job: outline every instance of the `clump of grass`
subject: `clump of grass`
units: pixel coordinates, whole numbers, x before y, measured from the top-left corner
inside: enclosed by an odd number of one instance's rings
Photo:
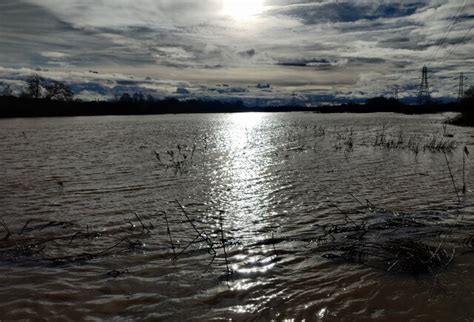
[[[387,126],[383,125],[381,130],[376,133],[375,140],[373,146],[377,147],[381,147],[385,149],[402,149],[407,147],[405,135],[401,127],[398,132],[393,136],[386,133],[386,127]]]
[[[446,237],[439,242],[434,241],[441,233],[440,228],[430,223],[432,218],[418,214],[403,214],[381,210],[373,209],[361,219],[355,220],[351,219],[348,214],[344,212],[344,222],[340,224],[333,224],[320,226],[322,234],[318,239],[320,243],[315,250],[323,253],[322,257],[336,262],[355,263],[381,269],[390,273],[418,275],[425,274],[435,274],[450,265],[456,254],[455,247],[450,247],[445,244]],[[446,234],[453,233],[453,227],[444,227]],[[466,227],[466,231],[470,231],[470,227]],[[465,227],[459,227],[460,232]],[[462,239],[464,244],[466,239]]]
[[[386,125],[384,124],[381,129],[381,130],[376,132],[376,134],[374,146],[386,146],[387,144],[386,140],[386,136],[385,131]]]
[[[350,130],[349,129],[348,134],[345,139],[344,144],[346,147],[346,151],[352,151],[354,146],[353,130],[351,127]]]
[[[191,150],[187,150],[184,146],[178,144],[175,149],[171,149],[166,151],[165,155],[169,158],[167,160],[160,155],[160,152],[154,151],[155,156],[159,163],[167,169],[174,169],[176,173],[182,174],[191,166],[196,149],[196,144],[194,144]]]
[[[337,131],[335,127],[334,138],[335,138],[334,149],[337,151],[341,150],[345,147],[345,152],[352,152],[355,144],[354,141],[354,133],[353,128],[347,128],[340,131]]]
[[[426,142],[423,146],[423,150],[427,150],[431,152],[437,152],[450,153],[454,151],[456,149],[457,145],[456,141],[452,139],[445,139],[444,137],[440,137],[433,135],[432,135],[428,142]]]
[[[341,259],[350,263],[369,264],[377,264],[387,272],[391,273],[416,275],[429,274],[433,274],[451,263],[456,253],[454,248],[450,251],[440,246],[431,245],[411,238],[389,240],[381,243],[372,242],[374,243],[355,243],[348,246],[343,246],[338,249],[342,252],[339,255],[329,254],[322,255],[326,258],[333,259]]]
[[[431,135],[427,140],[417,135],[411,135],[407,137],[402,128],[394,135],[387,134],[385,124],[381,130],[377,131],[373,142],[373,146],[385,149],[405,149],[417,154],[421,151],[434,153],[438,152],[451,153],[457,148],[457,142],[453,139],[451,135],[447,135],[445,131],[443,135]]]
[[[420,150],[421,141],[419,137],[417,135],[413,135],[411,136],[410,136],[407,142],[407,148],[417,156]]]
[[[325,137],[326,133],[326,128],[324,126],[320,126],[316,125],[313,129],[314,129],[314,137]]]

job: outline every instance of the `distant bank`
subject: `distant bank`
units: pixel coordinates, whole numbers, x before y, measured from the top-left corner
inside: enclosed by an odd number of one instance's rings
[[[182,101],[175,99],[156,100],[151,102],[145,101],[134,102],[106,101],[85,102],[79,101],[64,101],[44,99],[21,98],[10,96],[0,96],[0,118],[37,117],[89,116],[114,115],[146,115],[169,114],[198,113],[226,113],[249,112],[306,112],[329,113],[362,113],[389,112],[409,114],[427,114],[449,112],[455,112],[468,113],[472,102],[466,101],[459,103],[433,104],[420,106],[410,105],[405,105],[393,99],[388,99],[381,97],[370,99],[364,104],[351,103],[339,105],[305,107],[307,106],[278,106],[252,107],[244,106],[241,102],[229,103],[218,101],[212,101],[190,100]]]

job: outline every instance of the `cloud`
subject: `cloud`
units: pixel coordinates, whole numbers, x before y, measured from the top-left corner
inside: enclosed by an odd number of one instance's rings
[[[330,60],[332,59],[323,58],[319,58],[321,59],[314,58],[316,59],[310,59],[292,60],[282,61],[278,62],[278,65],[286,66],[301,67],[330,67],[343,66],[348,64],[349,60],[349,59],[345,58]]]
[[[47,51],[45,52],[41,52],[40,54],[44,57],[52,59],[60,59],[68,57],[68,54],[63,53],[59,52],[51,52]]]
[[[183,87],[179,87],[176,89],[176,93],[180,95],[189,95],[190,93],[190,92],[187,88]]]
[[[331,22],[353,22],[361,20],[377,20],[383,18],[388,18],[408,16],[416,12],[416,10],[425,6],[428,1],[421,0],[401,1],[336,1],[301,1],[293,5],[289,0],[285,5],[281,5],[274,9],[272,14],[283,15],[297,18],[307,24],[317,24]]]
[[[245,58],[251,58],[255,56],[256,54],[256,50],[254,49],[250,49],[248,50],[242,51],[238,53],[241,56]]]
[[[0,67],[0,81],[4,81],[12,85],[13,89],[18,95],[26,85],[26,79],[34,74],[38,74],[45,79],[52,79],[64,82],[68,84],[76,95],[80,98],[94,97],[94,100],[98,97],[106,98],[110,99],[125,92],[133,93],[138,92],[152,95],[159,98],[174,94],[177,87],[189,87],[190,83],[162,79],[144,78],[121,74],[103,74],[92,72],[88,72],[48,70],[35,70],[27,68],[6,68]],[[97,96],[92,95],[96,92]]]
[[[85,97],[93,97],[93,92],[110,97],[120,90],[139,89],[160,95],[176,94],[177,87],[186,88],[193,95],[206,95],[251,97],[260,94],[247,89],[261,82],[271,82],[274,91],[273,95],[290,95],[294,91],[318,90],[322,88],[330,95],[341,93],[362,93],[369,95],[388,93],[393,84],[398,84],[412,94],[411,86],[419,82],[421,66],[428,64],[432,71],[434,91],[447,95],[451,90],[453,77],[473,64],[473,32],[474,3],[469,1],[447,0],[370,1],[366,0],[266,0],[262,13],[244,21],[222,14],[222,0],[81,0],[5,0],[0,3],[0,77],[19,86],[22,68],[31,71],[41,68],[48,77],[57,77],[77,85],[77,91]],[[217,83],[228,83],[233,90],[221,88],[212,90]],[[90,88],[84,85],[88,82],[95,85]]]

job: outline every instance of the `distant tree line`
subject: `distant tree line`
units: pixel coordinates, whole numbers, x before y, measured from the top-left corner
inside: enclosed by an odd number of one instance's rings
[[[29,76],[26,80],[26,86],[23,90],[20,95],[21,98],[36,99],[43,99],[61,101],[72,101],[74,97],[73,93],[70,87],[66,83],[55,80],[45,79],[37,74]],[[0,83],[1,92],[3,96],[12,96],[13,94],[10,85],[3,82]]]
[[[465,106],[467,107],[462,112],[462,114],[452,120],[451,123],[456,125],[474,127],[474,107],[473,109],[474,103],[474,86],[470,86],[470,88],[464,92],[464,100],[460,103]]]
[[[142,92],[137,92],[133,94],[132,95],[125,91],[122,95],[114,97],[116,102],[127,103],[143,104],[144,103],[152,103],[156,101],[156,100],[153,96],[149,94],[145,96]]]
[[[13,94],[13,92],[10,85],[4,82],[1,82],[0,80],[0,96],[12,96]]]
[[[11,86],[4,82],[0,82],[0,117],[68,116],[109,115],[135,115],[158,114],[247,112],[251,111],[260,112],[282,112],[303,111],[323,113],[338,113],[342,112],[355,113],[390,112],[413,114],[434,113],[450,111],[463,112],[469,112],[474,101],[474,86],[465,91],[465,98],[463,102],[442,104],[432,104],[424,106],[405,105],[395,98],[377,97],[369,98],[364,105],[351,102],[338,105],[308,106],[283,105],[275,106],[245,106],[241,101],[227,102],[216,100],[202,100],[194,99],[180,100],[176,98],[157,99],[151,95],[146,95],[141,92],[131,93],[125,92],[109,101],[80,101],[74,98],[73,92],[68,84],[56,80],[46,79],[35,73],[26,79],[26,85],[18,96],[14,96]]]

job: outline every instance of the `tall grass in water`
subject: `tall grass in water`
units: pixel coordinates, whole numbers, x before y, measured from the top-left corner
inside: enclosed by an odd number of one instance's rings
[[[466,157],[468,157],[470,153],[467,147],[465,146],[463,150],[463,163],[462,168],[463,184],[462,191],[464,195],[466,192],[466,180],[465,175],[466,161]]]
[[[187,150],[184,146],[178,144],[175,149],[166,150],[165,155],[169,158],[165,159],[158,151],[154,151],[155,156],[160,165],[164,166],[167,169],[174,169],[176,173],[182,174],[191,166],[196,149],[196,144],[194,144],[191,150]]]
[[[404,133],[402,128],[394,135],[387,134],[385,124],[381,130],[377,131],[373,142],[373,146],[385,149],[405,149],[417,154],[421,151],[428,152],[437,152],[452,153],[457,147],[457,143],[452,137],[452,135],[448,135],[445,128],[442,135],[437,135],[433,134],[427,139],[422,138],[420,135],[415,134],[407,135]]]

